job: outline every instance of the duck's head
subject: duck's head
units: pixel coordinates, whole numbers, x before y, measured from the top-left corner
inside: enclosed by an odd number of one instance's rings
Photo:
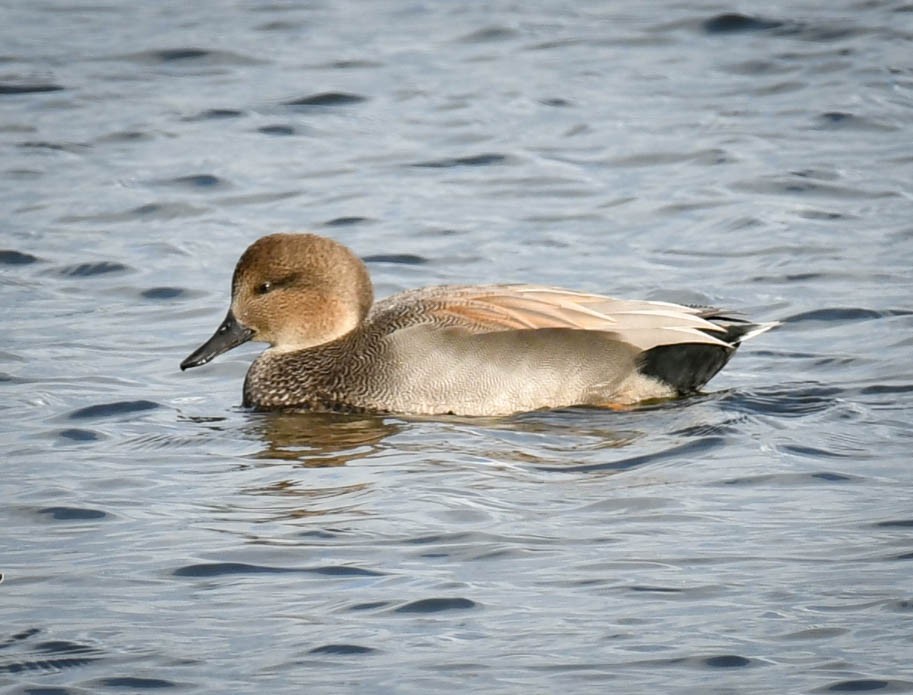
[[[312,234],[273,234],[257,240],[241,256],[234,271],[230,309],[214,335],[181,363],[182,370],[202,365],[219,355],[249,340],[269,343],[274,351],[289,352],[328,342],[344,335],[357,327],[367,314],[373,302],[373,293],[369,275],[362,261],[344,246],[330,239]]]

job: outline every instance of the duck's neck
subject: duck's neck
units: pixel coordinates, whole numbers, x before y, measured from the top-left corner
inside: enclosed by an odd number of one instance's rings
[[[326,410],[343,398],[339,388],[339,377],[348,370],[349,356],[357,351],[349,343],[357,340],[356,331],[332,342],[291,352],[280,352],[271,348],[260,354],[249,368],[244,383],[243,406],[266,410],[297,407],[316,410]]]

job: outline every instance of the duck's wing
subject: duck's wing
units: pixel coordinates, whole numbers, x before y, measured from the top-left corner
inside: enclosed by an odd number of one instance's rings
[[[570,405],[630,404],[652,398],[662,398],[697,390],[725,364],[741,340],[757,329],[755,325],[717,310],[687,307],[663,302],[619,300],[609,297],[535,285],[442,286],[404,292],[376,304],[361,333],[373,341],[371,349],[383,365],[369,384],[368,406],[395,411],[492,415]]]
[[[398,313],[408,306],[408,325],[430,324],[443,328],[460,328],[471,334],[483,334],[506,331],[528,331],[542,329],[567,329],[602,333],[645,352],[657,346],[687,343],[705,344],[732,349],[735,336],[743,332],[731,327],[742,323],[736,318],[725,318],[718,310],[683,306],[666,302],[626,300],[538,285],[492,285],[488,286],[448,286],[422,289],[398,295],[377,306]]]

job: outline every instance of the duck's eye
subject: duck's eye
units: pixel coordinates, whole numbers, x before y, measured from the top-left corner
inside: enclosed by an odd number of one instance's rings
[[[255,293],[258,295],[263,295],[273,291],[291,286],[299,280],[299,273],[293,273],[283,277],[278,277],[271,281],[265,281],[255,287]]]

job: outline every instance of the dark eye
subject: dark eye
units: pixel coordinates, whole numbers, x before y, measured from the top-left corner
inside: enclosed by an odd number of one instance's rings
[[[254,291],[258,295],[264,295],[270,292],[291,286],[299,280],[299,273],[293,273],[286,276],[277,278],[271,281],[265,281],[258,285],[256,287]]]

